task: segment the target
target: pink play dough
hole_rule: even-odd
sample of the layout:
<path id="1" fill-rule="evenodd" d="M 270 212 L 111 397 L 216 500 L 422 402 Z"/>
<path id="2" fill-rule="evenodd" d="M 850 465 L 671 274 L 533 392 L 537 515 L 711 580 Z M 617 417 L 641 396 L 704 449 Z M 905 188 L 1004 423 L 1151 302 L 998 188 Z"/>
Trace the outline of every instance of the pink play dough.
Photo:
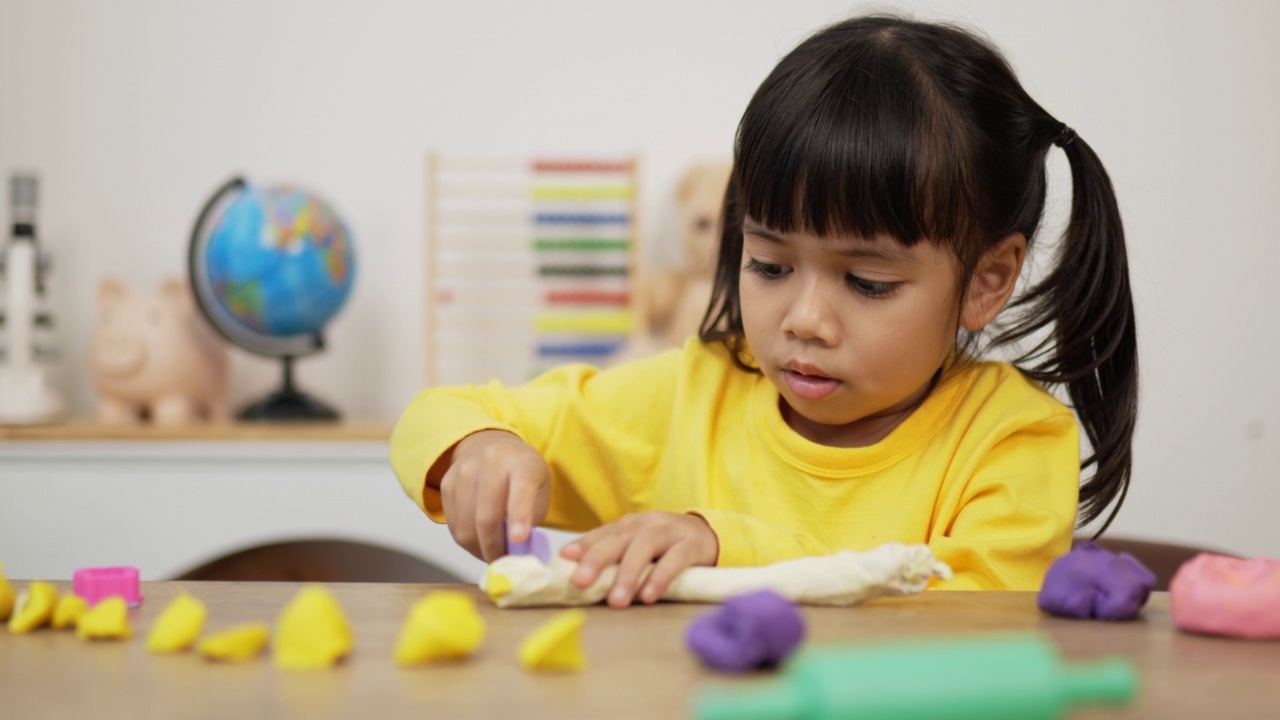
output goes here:
<path id="1" fill-rule="evenodd" d="M 1175 574 L 1169 588 L 1172 617 L 1178 628 L 1190 632 L 1253 639 L 1280 639 L 1280 560 L 1262 559 L 1243 559 L 1207 553 L 1201 553 L 1182 565 Z"/>

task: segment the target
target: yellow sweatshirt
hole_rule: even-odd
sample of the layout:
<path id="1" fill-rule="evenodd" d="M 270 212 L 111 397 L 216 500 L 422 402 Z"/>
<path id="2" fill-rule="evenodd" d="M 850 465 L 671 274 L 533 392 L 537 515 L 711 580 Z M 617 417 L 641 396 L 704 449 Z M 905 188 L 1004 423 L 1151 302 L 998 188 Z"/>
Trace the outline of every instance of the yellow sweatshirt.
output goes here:
<path id="1" fill-rule="evenodd" d="M 545 526 L 581 532 L 641 511 L 694 512 L 706 518 L 719 539 L 721 566 L 758 565 L 843 549 L 866 550 L 886 542 L 925 543 L 956 572 L 955 580 L 937 585 L 941 589 L 1038 589 L 1051 562 L 1069 549 L 1077 510 L 1080 450 L 1077 424 L 1069 409 L 1006 363 L 965 364 L 946 376 L 924 402 L 880 443 L 862 448 L 834 448 L 813 443 L 793 432 L 781 416 L 778 391 L 766 377 L 738 369 L 722 346 L 694 340 L 681 349 L 603 371 L 582 364 L 560 367 L 518 388 L 490 385 L 426 390 L 410 403 L 393 432 L 390 448 L 391 465 L 408 495 L 436 522 L 445 522 L 438 491 L 425 487 L 425 476 L 436 460 L 463 437 L 483 429 L 503 429 L 521 437 L 546 457 L 552 473 L 551 507 Z"/>

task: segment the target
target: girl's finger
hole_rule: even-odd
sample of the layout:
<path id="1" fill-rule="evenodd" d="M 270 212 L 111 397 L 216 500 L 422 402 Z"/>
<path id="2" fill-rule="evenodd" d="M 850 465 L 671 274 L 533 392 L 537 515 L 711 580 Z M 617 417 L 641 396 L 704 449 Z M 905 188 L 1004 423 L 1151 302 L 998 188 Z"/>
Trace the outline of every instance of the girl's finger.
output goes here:
<path id="1" fill-rule="evenodd" d="M 475 466 L 470 463 L 462 463 L 450 469 L 442 480 L 441 487 L 442 499 L 448 527 L 452 536 L 459 545 L 477 557 L 481 557 L 475 525 Z"/>
<path id="2" fill-rule="evenodd" d="M 576 562 L 580 560 L 585 552 L 584 547 L 578 539 L 563 546 L 560 551 L 560 556 L 565 559 Z"/>
<path id="3" fill-rule="evenodd" d="M 661 530 L 653 526 L 637 533 L 625 549 L 611 590 L 608 597 L 608 604 L 615 608 L 624 608 L 630 605 L 643 578 L 654 558 L 660 556 L 667 548 L 669 541 Z"/>
<path id="4" fill-rule="evenodd" d="M 540 493 L 548 480 L 536 467 L 521 466 L 512 470 L 507 497 L 506 516 L 510 538 L 513 542 L 523 542 L 528 540 L 532 529 L 538 518 L 535 517 Z"/>
<path id="5" fill-rule="evenodd" d="M 676 577 L 692 564 L 690 546 L 688 542 L 678 542 L 665 552 L 653 568 L 638 595 L 641 602 L 651 604 L 659 600 Z"/>
<path id="6" fill-rule="evenodd" d="M 580 561 L 591 547 L 601 540 L 614 532 L 615 528 L 611 525 L 605 525 L 586 532 L 573 541 L 565 545 L 561 550 L 561 556 L 572 561 Z"/>
<path id="7" fill-rule="evenodd" d="M 571 580 L 574 585 L 580 588 L 586 588 L 596 581 L 603 569 L 615 565 L 621 557 L 630 540 L 631 535 L 619 532 L 611 525 L 601 529 L 605 531 L 586 550 Z"/>
<path id="8" fill-rule="evenodd" d="M 506 510 L 509 478 L 506 470 L 489 470 L 477 481 L 478 489 L 475 504 L 475 517 L 478 546 L 481 552 L 481 559 L 487 562 L 491 562 L 506 554 L 506 533 L 503 521 Z"/>

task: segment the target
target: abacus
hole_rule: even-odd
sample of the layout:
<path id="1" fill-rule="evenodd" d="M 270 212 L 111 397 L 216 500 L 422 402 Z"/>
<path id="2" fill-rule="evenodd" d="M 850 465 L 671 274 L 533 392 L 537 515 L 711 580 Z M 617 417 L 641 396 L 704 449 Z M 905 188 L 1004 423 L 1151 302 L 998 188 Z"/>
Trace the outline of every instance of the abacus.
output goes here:
<path id="1" fill-rule="evenodd" d="M 580 361 L 602 366 L 625 347 L 629 337 L 638 330 L 634 298 L 640 255 L 637 215 L 637 160 L 633 158 L 477 158 L 430 154 L 427 160 L 427 386 L 485 383 L 493 379 L 516 385 L 555 365 Z"/>

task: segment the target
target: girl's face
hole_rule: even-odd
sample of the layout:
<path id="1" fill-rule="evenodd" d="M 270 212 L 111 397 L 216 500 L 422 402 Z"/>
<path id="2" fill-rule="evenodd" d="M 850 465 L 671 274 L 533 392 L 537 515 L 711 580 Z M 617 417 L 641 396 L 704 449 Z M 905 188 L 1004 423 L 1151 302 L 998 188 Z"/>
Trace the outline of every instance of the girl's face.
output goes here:
<path id="1" fill-rule="evenodd" d="M 958 320 L 958 262 L 951 253 L 927 241 L 908 248 L 888 238 L 872 240 L 849 237 L 823 238 L 799 232 L 777 233 L 748 219 L 744 221 L 744 243 L 740 285 L 740 306 L 747 345 L 761 370 L 781 392 L 783 418 L 802 436 L 825 445 L 853 447 L 872 444 L 883 438 L 907 416 L 929 392 L 932 379 L 955 344 Z"/>

